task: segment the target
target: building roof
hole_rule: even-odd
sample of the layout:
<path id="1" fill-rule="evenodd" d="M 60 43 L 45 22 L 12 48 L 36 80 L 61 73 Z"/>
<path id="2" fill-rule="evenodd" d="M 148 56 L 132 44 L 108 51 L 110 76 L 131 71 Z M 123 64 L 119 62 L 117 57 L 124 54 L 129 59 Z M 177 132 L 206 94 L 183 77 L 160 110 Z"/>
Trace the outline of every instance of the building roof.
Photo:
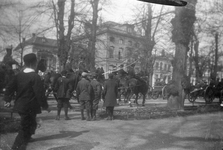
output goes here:
<path id="1" fill-rule="evenodd" d="M 22 46 L 23 48 L 30 45 L 37 45 L 45 47 L 52 47 L 57 48 L 57 40 L 53 39 L 51 39 L 44 37 L 39 37 L 35 35 L 34 34 L 31 38 L 19 44 L 15 47 L 14 51 L 21 49 Z"/>
<path id="2" fill-rule="evenodd" d="M 120 24 L 115 22 L 109 21 L 104 23 L 99 27 L 101 28 L 97 31 L 97 35 L 100 35 L 106 33 L 116 34 L 118 35 L 127 37 L 136 39 L 137 38 L 141 39 L 144 37 L 138 34 L 133 30 L 132 32 L 129 32 L 123 28 L 126 27 L 134 28 L 134 25 L 125 23 L 126 24 Z M 82 40 L 88 38 L 88 35 L 81 35 L 83 36 L 78 36 L 73 38 L 74 41 L 77 41 Z"/>

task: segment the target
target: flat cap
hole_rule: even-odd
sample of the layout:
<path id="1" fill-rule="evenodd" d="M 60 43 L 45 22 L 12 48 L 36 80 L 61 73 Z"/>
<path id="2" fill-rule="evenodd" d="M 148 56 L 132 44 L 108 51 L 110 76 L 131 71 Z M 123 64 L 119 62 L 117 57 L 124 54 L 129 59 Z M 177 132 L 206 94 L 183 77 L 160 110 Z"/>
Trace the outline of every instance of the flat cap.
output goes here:
<path id="1" fill-rule="evenodd" d="M 30 64 L 38 61 L 37 60 L 36 54 L 32 53 L 28 53 L 30 54 L 25 55 L 23 59 L 24 59 L 25 64 Z"/>
<path id="2" fill-rule="evenodd" d="M 89 74 L 86 72 L 82 72 L 81 76 L 82 75 L 84 77 L 85 77 Z"/>

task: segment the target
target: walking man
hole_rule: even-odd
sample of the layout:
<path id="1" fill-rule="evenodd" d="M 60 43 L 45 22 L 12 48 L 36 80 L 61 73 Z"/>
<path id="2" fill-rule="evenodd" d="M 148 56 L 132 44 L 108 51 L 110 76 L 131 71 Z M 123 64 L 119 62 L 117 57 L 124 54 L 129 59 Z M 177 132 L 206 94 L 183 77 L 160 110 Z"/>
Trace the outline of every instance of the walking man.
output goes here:
<path id="1" fill-rule="evenodd" d="M 90 112 L 91 114 L 91 103 L 93 91 L 92 87 L 88 78 L 88 73 L 84 72 L 82 72 L 82 78 L 78 83 L 76 91 L 77 99 L 78 99 L 80 103 L 81 115 L 81 119 L 84 120 L 85 120 L 84 113 L 84 109 L 86 109 L 87 122 L 88 121 L 92 120 L 91 119 Z"/>
<path id="2" fill-rule="evenodd" d="M 104 89 L 103 93 L 104 105 L 106 108 L 107 114 L 108 112 L 108 116 L 107 120 L 111 120 L 115 119 L 113 117 L 113 112 L 114 108 L 117 104 L 117 100 L 116 100 L 118 96 L 118 84 L 114 78 L 113 79 L 113 74 L 111 74 L 113 73 L 109 74 L 109 79 L 105 82 Z"/>
<path id="3" fill-rule="evenodd" d="M 96 112 L 98 109 L 98 105 L 101 98 L 101 88 L 102 90 L 101 84 L 97 81 L 96 77 L 97 79 L 97 77 L 96 73 L 92 73 L 91 76 L 92 80 L 91 81 L 91 85 L 93 89 L 93 93 L 92 102 L 91 112 L 92 120 L 96 120 Z"/>
<path id="4" fill-rule="evenodd" d="M 37 59 L 36 54 L 32 53 L 24 56 L 25 69 L 17 74 L 6 87 L 5 96 L 4 94 L 4 99 L 6 102 L 5 106 L 10 107 L 11 97 L 16 91 L 16 96 L 15 101 L 14 110 L 17 111 L 21 118 L 21 127 L 16 138 L 12 147 L 13 150 L 25 149 L 25 148 L 31 137 L 34 134 L 37 127 L 36 116 L 41 113 L 41 106 L 44 110 L 48 109 L 48 104 L 46 100 L 43 82 L 41 82 L 41 78 L 40 77 L 35 71 L 37 63 Z"/>
<path id="5" fill-rule="evenodd" d="M 58 102 L 57 108 L 58 107 L 57 113 L 56 120 L 60 120 L 60 117 L 61 109 L 64 108 L 65 116 L 65 120 L 70 120 L 70 118 L 68 116 L 68 108 L 72 106 L 70 105 L 69 100 L 70 100 L 72 93 L 72 86 L 70 80 L 67 78 L 66 77 L 67 72 L 65 70 L 61 72 L 61 74 L 62 76 L 57 79 L 57 82 L 56 82 L 54 91 L 56 91 L 56 95 Z"/>

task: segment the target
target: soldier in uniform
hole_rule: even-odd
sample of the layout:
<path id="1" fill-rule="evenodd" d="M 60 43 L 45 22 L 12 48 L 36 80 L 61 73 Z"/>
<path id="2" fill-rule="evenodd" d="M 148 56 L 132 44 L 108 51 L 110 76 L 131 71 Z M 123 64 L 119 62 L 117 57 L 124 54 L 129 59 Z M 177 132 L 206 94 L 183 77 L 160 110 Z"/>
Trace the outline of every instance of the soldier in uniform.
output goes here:
<path id="1" fill-rule="evenodd" d="M 91 103 L 93 91 L 92 87 L 88 78 L 88 73 L 84 72 L 82 72 L 82 79 L 78 82 L 76 90 L 77 99 L 78 99 L 80 103 L 81 115 L 82 120 L 85 120 L 84 113 L 84 109 L 86 109 L 87 122 L 88 121 L 92 120 L 91 119 L 90 113 L 91 109 Z"/>
<path id="2" fill-rule="evenodd" d="M 58 78 L 56 82 L 54 91 L 56 91 L 57 95 L 56 93 L 58 103 L 57 107 L 58 107 L 57 113 L 56 120 L 60 120 L 60 115 L 62 107 L 64 107 L 65 116 L 65 120 L 70 120 L 70 118 L 68 116 L 68 107 L 72 107 L 71 106 L 69 102 L 70 99 L 72 94 L 72 88 L 73 88 L 71 83 L 70 80 L 71 79 L 66 78 L 66 76 L 67 72 L 65 70 L 61 72 L 61 77 Z"/>
<path id="3" fill-rule="evenodd" d="M 11 95 L 16 94 L 14 109 L 15 110 L 17 111 L 21 118 L 21 127 L 16 138 L 12 147 L 13 150 L 24 149 L 29 141 L 30 141 L 32 135 L 34 134 L 37 127 L 36 116 L 41 113 L 41 108 L 44 109 L 48 109 L 48 105 L 45 94 L 43 82 L 41 82 L 41 78 L 40 77 L 35 71 L 37 63 L 37 58 L 35 54 L 31 53 L 24 56 L 25 69 L 21 72 L 20 72 L 16 75 L 15 76 L 6 87 L 5 96 L 4 94 L 4 99 L 6 102 L 5 106 L 9 108 L 11 100 Z"/>
<path id="4" fill-rule="evenodd" d="M 102 88 L 100 83 L 97 81 L 96 76 L 97 76 L 96 73 L 92 73 L 91 76 L 92 80 L 91 81 L 91 85 L 93 89 L 92 105 L 91 111 L 92 119 L 92 120 L 96 120 L 96 112 L 98 109 L 98 105 L 101 98 L 101 92 Z"/>

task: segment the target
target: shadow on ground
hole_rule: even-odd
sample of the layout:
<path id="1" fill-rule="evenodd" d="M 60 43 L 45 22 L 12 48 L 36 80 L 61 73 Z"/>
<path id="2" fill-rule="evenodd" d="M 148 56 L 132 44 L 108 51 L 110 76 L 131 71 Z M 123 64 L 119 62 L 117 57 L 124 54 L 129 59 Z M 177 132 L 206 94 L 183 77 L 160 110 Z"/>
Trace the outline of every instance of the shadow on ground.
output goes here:
<path id="1" fill-rule="evenodd" d="M 79 136 L 83 134 L 84 133 L 90 132 L 88 131 L 90 130 L 87 130 L 78 132 L 74 131 L 61 131 L 57 134 L 52 135 L 38 138 L 35 138 L 34 142 L 38 141 L 42 141 L 51 140 L 65 138 L 74 138 Z"/>

